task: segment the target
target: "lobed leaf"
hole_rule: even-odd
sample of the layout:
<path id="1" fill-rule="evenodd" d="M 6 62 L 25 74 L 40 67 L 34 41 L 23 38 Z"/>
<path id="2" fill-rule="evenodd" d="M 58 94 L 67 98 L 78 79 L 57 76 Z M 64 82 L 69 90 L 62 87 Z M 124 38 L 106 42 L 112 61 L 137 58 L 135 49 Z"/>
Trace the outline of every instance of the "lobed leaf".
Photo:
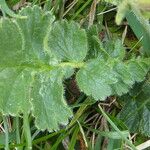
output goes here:
<path id="1" fill-rule="evenodd" d="M 67 124 L 68 118 L 72 116 L 72 112 L 65 102 L 64 98 L 63 77 L 70 76 L 73 69 L 68 68 L 72 71 L 67 71 L 68 66 L 61 67 L 60 63 L 51 51 L 49 53 L 49 49 L 47 46 L 47 37 L 49 36 L 51 27 L 54 20 L 53 16 L 50 12 L 46 12 L 42 11 L 39 7 L 35 6 L 33 8 L 29 7 L 21 10 L 19 14 L 27 16 L 27 19 L 1 19 L 0 24 L 0 94 L 0 110 L 3 114 L 8 115 L 18 116 L 25 113 L 31 113 L 35 118 L 35 122 L 37 127 L 42 130 L 48 129 L 49 131 L 58 130 L 60 124 Z"/>
<path id="2" fill-rule="evenodd" d="M 86 56 L 88 47 L 87 44 L 87 38 L 86 34 L 84 30 L 80 28 L 78 24 L 71 21 L 72 22 L 68 22 L 64 20 L 63 21 L 59 21 L 55 22 L 50 33 L 48 37 L 48 45 L 50 49 L 50 53 L 52 51 L 59 60 L 74 62 L 82 62 Z"/>
<path id="3" fill-rule="evenodd" d="M 88 95 L 93 96 L 96 100 L 100 99 L 101 100 L 105 100 L 107 96 L 116 95 L 121 95 L 128 92 L 129 90 L 135 82 L 139 82 L 143 81 L 146 75 L 150 68 L 150 59 L 135 59 L 124 62 L 123 62 L 118 59 L 110 58 L 106 61 L 102 59 L 96 59 L 92 60 L 89 62 L 87 64 L 84 68 L 81 68 L 77 74 L 77 81 L 80 89 Z"/>
<path id="4" fill-rule="evenodd" d="M 42 130 L 48 129 L 49 131 L 58 130 L 60 124 L 66 125 L 70 116 L 72 116 L 72 113 L 70 109 L 67 105 L 64 98 L 64 89 L 62 81 L 63 76 L 62 71 L 61 69 L 57 69 L 50 72 L 40 72 L 36 74 L 35 74 L 33 83 L 32 85 L 34 89 L 31 94 L 31 96 L 33 107 L 33 115 L 35 116 L 36 120 L 35 122 L 37 127 Z"/>
<path id="5" fill-rule="evenodd" d="M 48 55 L 48 53 L 46 47 L 46 42 L 45 44 L 46 37 L 50 30 L 55 18 L 50 12 L 45 12 L 37 6 L 32 7 L 34 8 L 28 7 L 27 7 L 23 9 L 18 13 L 21 15 L 26 15 L 27 17 L 27 19 L 18 19 L 16 20 L 18 25 L 20 28 L 24 39 L 25 45 L 25 53 L 24 62 L 30 63 L 34 64 L 32 63 L 44 64 L 44 63 L 48 65 L 50 60 L 51 55 Z"/>
<path id="6" fill-rule="evenodd" d="M 80 68 L 76 77 L 79 88 L 88 95 L 92 96 L 97 100 L 103 100 L 112 95 L 121 95 L 128 92 L 134 83 L 143 81 L 150 67 L 150 58 L 145 59 L 141 58 L 124 61 L 125 51 L 120 41 L 118 40 L 111 46 L 108 49 L 106 45 L 104 49 L 98 38 L 93 34 L 94 48 L 98 48 L 96 56 L 99 57 L 87 62 L 83 62 L 87 54 L 88 49 L 87 36 L 85 30 L 81 29 L 77 23 L 73 22 L 68 22 L 64 20 L 60 21 L 54 22 L 54 16 L 49 12 L 45 12 L 37 6 L 24 8 L 20 11 L 19 15 L 28 17 L 25 19 L 16 18 L 12 19 L 1 19 L 0 22 L 0 112 L 6 115 L 20 116 L 20 114 L 31 113 L 35 118 L 35 123 L 38 128 L 42 130 L 48 129 L 49 131 L 58 130 L 60 124 L 67 124 L 69 119 L 72 115 L 71 109 L 66 103 L 64 96 L 64 92 L 63 79 L 71 76 L 74 72 L 74 68 Z"/>

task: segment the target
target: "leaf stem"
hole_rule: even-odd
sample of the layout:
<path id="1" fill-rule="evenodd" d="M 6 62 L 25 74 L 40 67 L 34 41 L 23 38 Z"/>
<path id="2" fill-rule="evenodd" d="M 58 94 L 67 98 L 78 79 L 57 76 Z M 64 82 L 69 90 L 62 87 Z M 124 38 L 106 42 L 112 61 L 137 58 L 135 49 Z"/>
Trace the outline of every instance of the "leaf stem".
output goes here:
<path id="1" fill-rule="evenodd" d="M 23 118 L 23 127 L 25 134 L 24 132 L 26 141 L 27 144 L 26 145 L 27 147 L 26 148 L 27 150 L 31 150 L 32 148 L 32 140 L 31 135 L 29 122 L 28 115 L 27 113 L 24 113 Z"/>
<path id="2" fill-rule="evenodd" d="M 4 127 L 5 131 L 5 150 L 9 150 L 9 135 L 8 126 L 7 117 L 5 116 L 3 116 Z"/>

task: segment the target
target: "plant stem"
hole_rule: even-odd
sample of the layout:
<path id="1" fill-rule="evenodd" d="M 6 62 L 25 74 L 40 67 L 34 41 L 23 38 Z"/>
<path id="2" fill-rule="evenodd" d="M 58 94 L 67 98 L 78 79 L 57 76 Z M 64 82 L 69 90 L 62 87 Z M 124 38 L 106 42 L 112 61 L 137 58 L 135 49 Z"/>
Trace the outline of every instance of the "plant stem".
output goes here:
<path id="1" fill-rule="evenodd" d="M 9 150 L 9 135 L 8 126 L 7 117 L 5 116 L 3 116 L 4 127 L 5 131 L 5 150 Z"/>
<path id="2" fill-rule="evenodd" d="M 23 127 L 26 141 L 27 145 L 26 143 L 26 148 L 27 150 L 31 150 L 32 148 L 32 140 L 31 135 L 29 122 L 28 115 L 27 113 L 24 113 L 23 118 Z"/>
<path id="3" fill-rule="evenodd" d="M 16 136 L 17 144 L 20 144 L 20 137 L 19 124 L 19 118 L 17 117 L 15 118 L 16 128 Z"/>
<path id="4" fill-rule="evenodd" d="M 15 119 L 16 133 L 16 140 L 17 144 L 20 144 L 21 142 L 20 135 L 20 131 L 19 127 L 20 129 L 19 121 L 19 117 L 16 117 Z M 20 147 L 15 148 L 18 150 L 22 150 L 22 148 Z"/>

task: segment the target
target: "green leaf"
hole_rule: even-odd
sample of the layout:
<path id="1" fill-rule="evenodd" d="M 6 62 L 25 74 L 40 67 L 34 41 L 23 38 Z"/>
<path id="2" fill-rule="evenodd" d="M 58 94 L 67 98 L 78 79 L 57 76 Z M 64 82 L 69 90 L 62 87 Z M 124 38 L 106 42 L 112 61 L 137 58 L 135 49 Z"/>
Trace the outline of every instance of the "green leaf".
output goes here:
<path id="1" fill-rule="evenodd" d="M 50 49 L 50 53 L 52 51 L 59 60 L 75 62 L 82 62 L 86 56 L 88 47 L 87 44 L 87 37 L 85 31 L 86 30 L 80 29 L 80 28 L 78 24 L 72 21 L 68 23 L 67 21 L 63 20 L 64 21 L 59 21 L 55 22 L 49 35 L 48 40 L 48 45 Z"/>
<path id="2" fill-rule="evenodd" d="M 77 81 L 80 89 L 88 95 L 93 96 L 96 100 L 100 99 L 101 100 L 105 100 L 107 96 L 116 95 L 121 95 L 128 92 L 129 90 L 135 82 L 139 82 L 144 80 L 144 78 L 148 71 L 150 67 L 149 62 L 150 64 L 150 59 L 136 59 L 128 60 L 127 62 L 123 62 L 119 59 L 109 58 L 107 61 L 102 59 L 95 59 L 88 62 L 86 66 L 80 69 L 78 73 L 77 74 Z"/>
<path id="3" fill-rule="evenodd" d="M 48 55 L 48 51 L 46 47 L 46 38 L 49 33 L 52 23 L 53 22 L 55 17 L 49 12 L 45 12 L 41 10 L 38 6 L 33 6 L 35 7 L 27 7 L 19 12 L 19 14 L 28 16 L 27 17 L 27 19 L 17 19 L 18 26 L 20 27 L 24 39 L 25 45 L 25 53 L 26 57 L 23 59 L 27 59 L 24 61 L 27 61 L 33 64 L 33 61 L 35 64 L 35 62 L 39 64 L 44 64 L 42 63 L 48 64 L 50 60 L 51 62 L 52 64 L 52 58 L 50 59 L 51 55 Z"/>
<path id="4" fill-rule="evenodd" d="M 150 91 L 150 83 L 144 83 L 146 84 L 140 87 L 140 92 L 136 92 L 136 96 L 135 93 L 130 93 L 130 95 L 124 96 L 125 102 L 125 104 L 122 109 L 118 116 L 121 120 L 125 122 L 125 124 L 129 127 L 130 131 L 134 133 L 139 132 L 147 136 L 150 136 Z"/>
<path id="5" fill-rule="evenodd" d="M 72 113 L 70 109 L 67 105 L 64 98 L 63 78 L 72 74 L 67 71 L 68 66 L 58 61 L 54 54 L 47 49 L 47 38 L 50 33 L 51 26 L 54 19 L 53 15 L 49 12 L 43 12 L 39 7 L 35 6 L 33 8 L 29 7 L 21 10 L 19 14 L 22 15 L 26 15 L 28 19 L 1 19 L 0 24 L 0 94 L 0 111 L 5 115 L 9 115 L 18 116 L 25 113 L 31 113 L 35 118 L 35 123 L 38 128 L 42 130 L 48 129 L 49 131 L 58 130 L 60 124 L 66 125 L 68 122 L 68 118 L 72 116 Z"/>
<path id="6" fill-rule="evenodd" d="M 36 120 L 35 122 L 37 127 L 42 130 L 48 129 L 49 131 L 58 130 L 60 124 L 66 125 L 68 121 L 68 116 L 69 118 L 72 114 L 70 109 L 67 105 L 64 99 L 64 88 L 62 82 L 62 78 L 63 76 L 61 68 L 50 72 L 40 72 L 36 74 L 35 74 L 34 78 L 33 85 L 34 90 L 33 90 L 31 95 L 33 107 L 33 114 L 36 118 Z"/>
<path id="7" fill-rule="evenodd" d="M 106 41 L 106 43 L 104 43 L 104 51 L 105 51 L 108 53 L 106 54 L 113 58 L 117 58 L 118 59 L 123 60 L 125 56 L 125 48 L 124 48 L 121 40 L 119 39 L 113 38 L 115 39 L 110 40 L 112 39 Z"/>
<path id="8" fill-rule="evenodd" d="M 101 50 L 101 44 L 100 46 L 101 42 L 100 44 L 99 33 L 101 32 L 102 28 L 101 26 L 100 30 L 97 25 L 92 25 L 87 31 L 88 45 L 88 53 L 87 58 L 96 58 L 98 55 L 100 48 Z"/>
<path id="9" fill-rule="evenodd" d="M 101 99 L 105 100 L 104 99 L 108 96 L 111 95 L 111 88 L 109 84 L 115 83 L 116 81 L 115 74 L 112 69 L 109 68 L 111 67 L 108 67 L 104 60 L 100 60 L 99 59 L 91 61 L 83 68 L 81 68 L 77 74 L 77 81 L 80 89 L 88 95 L 92 95 L 96 100 Z"/>

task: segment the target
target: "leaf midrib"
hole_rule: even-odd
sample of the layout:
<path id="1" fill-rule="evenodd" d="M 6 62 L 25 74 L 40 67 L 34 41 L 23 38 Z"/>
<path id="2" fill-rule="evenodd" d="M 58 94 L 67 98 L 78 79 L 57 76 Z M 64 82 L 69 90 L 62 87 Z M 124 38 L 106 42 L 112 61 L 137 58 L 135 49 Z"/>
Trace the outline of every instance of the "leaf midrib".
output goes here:
<path id="1" fill-rule="evenodd" d="M 61 67 L 61 68 L 68 67 L 77 68 L 81 68 L 85 66 L 85 63 L 83 62 L 64 62 L 54 65 L 38 63 L 30 63 L 14 64 L 0 64 L 0 68 L 13 68 L 24 69 L 28 68 L 36 70 L 41 70 L 50 71 L 56 68 Z"/>

